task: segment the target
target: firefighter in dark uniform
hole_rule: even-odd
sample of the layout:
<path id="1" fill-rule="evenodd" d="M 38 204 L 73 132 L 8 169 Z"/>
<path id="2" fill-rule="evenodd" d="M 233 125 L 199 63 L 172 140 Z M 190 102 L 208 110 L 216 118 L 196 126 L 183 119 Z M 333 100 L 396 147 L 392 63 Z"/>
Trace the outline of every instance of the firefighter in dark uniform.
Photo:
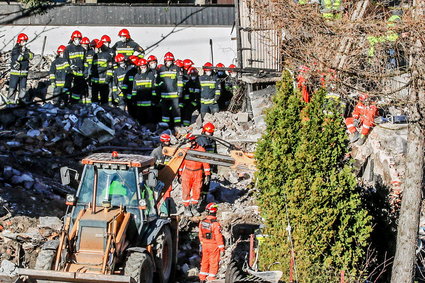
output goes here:
<path id="1" fill-rule="evenodd" d="M 214 66 L 209 62 L 208 62 L 203 65 L 204 74 L 199 78 L 201 87 L 201 109 L 200 109 L 202 120 L 205 116 L 207 112 L 213 114 L 219 112 L 218 99 L 219 101 L 221 90 L 220 83 L 215 73 L 209 68 Z"/>
<path id="2" fill-rule="evenodd" d="M 161 113 L 162 112 L 160 102 L 160 95 L 156 90 L 155 94 L 155 98 L 153 102 L 153 121 L 156 123 L 160 122 L 162 118 Z M 156 56 L 152 55 L 148 56 L 147 60 L 150 70 L 154 74 L 155 78 L 155 89 L 157 89 L 158 71 L 158 61 Z"/>
<path id="3" fill-rule="evenodd" d="M 174 127 L 181 125 L 181 112 L 179 104 L 179 98 L 181 98 L 183 89 L 183 84 L 182 77 L 180 73 L 180 68 L 174 64 L 174 56 L 171 52 L 167 52 L 164 57 L 164 65 L 159 68 L 158 73 L 157 80 L 158 94 L 161 100 L 162 114 L 162 122 L 172 123 Z"/>
<path id="4" fill-rule="evenodd" d="M 68 61 L 64 57 L 64 52 L 66 48 L 64 45 L 60 45 L 57 50 L 57 55 L 56 59 L 52 63 L 50 69 L 50 73 L 49 77 L 51 82 L 51 85 L 53 89 L 54 103 L 59 106 L 64 106 L 68 104 L 69 92 L 69 77 L 70 67 Z"/>
<path id="5" fill-rule="evenodd" d="M 112 58 L 106 47 L 104 47 L 102 41 L 98 40 L 95 47 L 95 53 L 93 57 L 93 62 L 91 70 L 92 94 L 92 102 L 99 102 L 103 105 L 107 105 L 109 102 L 109 83 L 112 79 L 113 75 L 112 68 Z M 100 100 L 98 99 L 100 94 Z"/>
<path id="6" fill-rule="evenodd" d="M 123 110 L 125 109 L 125 100 L 126 94 L 128 90 L 128 86 L 125 82 L 125 78 L 130 68 L 127 64 L 125 60 L 125 56 L 123 54 L 119 54 L 115 56 L 115 62 L 117 66 L 114 70 L 114 74 L 112 88 L 112 94 L 114 102 L 119 107 Z"/>
<path id="7" fill-rule="evenodd" d="M 132 117 L 136 119 L 137 117 L 137 111 L 135 103 L 136 103 L 135 98 L 132 91 L 133 86 L 134 78 L 138 71 L 138 68 L 137 63 L 139 59 L 137 56 L 133 55 L 129 57 L 128 56 L 127 62 L 129 69 L 124 79 L 124 84 L 128 86 L 128 87 L 125 93 L 125 96 L 128 112 Z"/>
<path id="8" fill-rule="evenodd" d="M 198 70 L 191 66 L 187 72 L 188 79 L 184 86 L 183 95 L 183 107 L 182 111 L 183 125 L 188 127 L 192 121 L 192 115 L 195 110 L 199 110 L 200 102 L 200 94 L 201 88 L 199 80 Z"/>
<path id="9" fill-rule="evenodd" d="M 35 56 L 26 46 L 28 41 L 28 37 L 25 33 L 20 33 L 17 38 L 17 42 L 12 50 L 11 59 L 11 67 L 9 87 L 8 95 L 6 103 L 16 103 L 19 99 L 14 96 L 19 86 L 19 94 L 18 96 L 20 101 L 24 101 L 26 94 L 27 79 L 29 67 L 29 61 Z"/>
<path id="10" fill-rule="evenodd" d="M 152 73 L 148 67 L 147 60 L 143 59 L 138 59 L 137 65 L 139 69 L 137 73 L 134 78 L 132 92 L 136 102 L 136 107 L 137 119 L 142 125 L 146 125 L 153 126 L 153 121 L 152 102 L 155 97 L 155 77 L 153 71 Z"/>
<path id="11" fill-rule="evenodd" d="M 120 41 L 116 42 L 114 46 L 112 48 L 115 53 L 115 55 L 119 54 L 123 54 L 124 55 L 126 59 L 133 55 L 142 58 L 144 57 L 145 52 L 143 48 L 133 40 L 131 38 L 129 31 L 126 29 L 122 29 L 118 34 L 119 38 L 120 36 Z"/>
<path id="12" fill-rule="evenodd" d="M 78 31 L 74 31 L 71 36 L 71 40 L 70 44 L 66 48 L 64 54 L 64 58 L 67 59 L 70 65 L 71 73 L 71 90 L 70 103 L 79 103 L 82 97 L 86 90 L 85 71 L 86 55 L 86 51 L 81 45 L 82 34 Z"/>

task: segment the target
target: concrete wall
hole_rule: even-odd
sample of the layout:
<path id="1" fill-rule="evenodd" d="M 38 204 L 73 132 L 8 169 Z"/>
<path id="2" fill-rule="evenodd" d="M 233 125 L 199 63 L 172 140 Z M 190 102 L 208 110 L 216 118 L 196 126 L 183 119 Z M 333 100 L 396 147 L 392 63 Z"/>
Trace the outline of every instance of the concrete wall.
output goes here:
<path id="1" fill-rule="evenodd" d="M 157 45 L 147 50 L 147 55 L 152 54 L 158 57 L 161 61 L 164 54 L 168 51 L 173 52 L 176 58 L 182 59 L 189 58 L 193 60 L 197 66 L 201 66 L 207 61 L 211 61 L 209 40 L 212 39 L 214 48 L 214 63 L 222 62 L 226 65 L 231 64 L 236 57 L 236 41 L 230 39 L 236 36 L 231 34 L 232 26 L 225 27 L 179 27 L 175 29 L 173 33 Z M 89 39 L 99 38 L 104 34 L 108 34 L 112 39 L 113 43 L 118 40 L 117 33 L 123 27 L 103 26 L 80 26 L 76 27 L 66 26 L 29 26 L 9 25 L 5 26 L 0 26 L 0 52 L 10 51 L 16 40 L 17 33 L 24 32 L 29 36 L 30 40 L 28 47 L 37 54 L 41 53 L 44 38 L 46 35 L 47 39 L 44 54 L 52 54 L 60 44 L 66 45 L 72 32 L 76 29 L 80 30 L 84 36 L 91 38 Z M 173 27 L 128 27 L 133 39 L 145 48 L 156 43 L 173 30 Z"/>

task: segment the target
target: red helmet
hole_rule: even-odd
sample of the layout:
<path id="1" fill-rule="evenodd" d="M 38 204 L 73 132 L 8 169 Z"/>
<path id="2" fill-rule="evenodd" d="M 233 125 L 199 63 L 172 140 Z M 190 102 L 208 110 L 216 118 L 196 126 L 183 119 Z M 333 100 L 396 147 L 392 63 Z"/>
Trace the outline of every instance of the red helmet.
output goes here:
<path id="1" fill-rule="evenodd" d="M 184 69 L 189 70 L 189 68 L 193 66 L 194 64 L 194 62 L 192 60 L 188 59 L 184 59 L 183 61 L 183 65 Z"/>
<path id="2" fill-rule="evenodd" d="M 94 39 L 90 42 L 90 46 L 92 47 L 96 47 L 99 41 L 98 39 Z"/>
<path id="3" fill-rule="evenodd" d="M 359 96 L 359 100 L 364 101 L 368 99 L 369 97 L 369 95 L 365 93 L 361 93 Z"/>
<path id="4" fill-rule="evenodd" d="M 205 210 L 209 213 L 216 213 L 218 209 L 218 205 L 215 203 L 209 203 L 205 208 Z"/>
<path id="5" fill-rule="evenodd" d="M 117 54 L 115 57 L 115 62 L 120 63 L 118 62 L 123 62 L 125 60 L 125 56 L 122 54 Z"/>
<path id="6" fill-rule="evenodd" d="M 207 122 L 209 123 L 206 123 L 203 127 L 202 131 L 205 132 L 210 133 L 214 133 L 215 128 L 214 124 L 210 123 L 212 122 Z"/>
<path id="7" fill-rule="evenodd" d="M 164 56 L 164 62 L 167 61 L 173 61 L 175 60 L 174 56 L 171 52 L 167 52 Z"/>
<path id="8" fill-rule="evenodd" d="M 20 33 L 17 38 L 17 43 L 21 43 L 23 41 L 28 41 L 28 36 L 24 33 Z"/>
<path id="9" fill-rule="evenodd" d="M 230 64 L 228 68 L 232 68 L 232 69 L 236 68 L 236 65 L 232 64 L 231 65 Z M 228 70 L 229 73 L 234 72 L 232 70 Z"/>
<path id="10" fill-rule="evenodd" d="M 212 70 L 208 67 L 213 67 L 213 64 L 209 62 L 206 62 L 203 67 L 204 70 L 206 71 L 210 71 Z"/>
<path id="11" fill-rule="evenodd" d="M 106 43 L 107 41 L 107 43 L 111 43 L 111 38 L 107 35 L 103 35 L 100 40 Z"/>
<path id="12" fill-rule="evenodd" d="M 57 54 L 62 53 L 65 51 L 66 47 L 64 45 L 60 45 L 57 50 Z"/>
<path id="13" fill-rule="evenodd" d="M 152 55 L 151 55 L 147 58 L 147 62 L 150 63 L 152 61 L 156 61 L 157 62 L 158 61 L 156 56 Z"/>
<path id="14" fill-rule="evenodd" d="M 160 141 L 163 142 L 169 142 L 171 141 L 171 137 L 167 134 L 163 133 L 165 134 L 161 134 L 160 137 Z"/>
<path id="15" fill-rule="evenodd" d="M 85 37 L 82 38 L 80 43 L 82 44 L 89 45 L 90 43 L 90 42 L 89 38 Z"/>
<path id="16" fill-rule="evenodd" d="M 189 75 L 198 75 L 198 70 L 194 67 L 190 67 L 187 72 L 188 72 Z"/>
<path id="17" fill-rule="evenodd" d="M 136 65 L 139 66 L 146 66 L 148 64 L 146 59 L 141 58 L 137 60 Z"/>
<path id="18" fill-rule="evenodd" d="M 226 66 L 224 64 L 220 63 L 219 63 L 215 66 L 219 68 L 223 68 Z"/>
<path id="19" fill-rule="evenodd" d="M 179 60 L 176 60 L 174 64 L 179 67 L 182 68 L 184 65 L 182 60 L 178 59 Z"/>
<path id="20" fill-rule="evenodd" d="M 137 65 L 137 63 L 139 59 L 137 56 L 133 55 L 132 55 L 128 57 L 129 61 L 130 61 L 135 65 Z"/>
<path id="21" fill-rule="evenodd" d="M 190 141 L 192 141 L 196 140 L 196 136 L 195 136 L 191 133 L 187 133 L 185 136 L 186 139 Z"/>
<path id="22" fill-rule="evenodd" d="M 101 48 L 104 44 L 104 42 L 100 40 L 99 41 L 98 39 L 95 47 L 97 48 Z"/>
<path id="23" fill-rule="evenodd" d="M 118 36 L 122 37 L 123 36 L 127 38 L 128 39 L 130 39 L 130 34 L 128 30 L 126 29 L 121 29 L 118 34 Z"/>
<path id="24" fill-rule="evenodd" d="M 82 36 L 81 32 L 80 32 L 77 30 L 73 32 L 71 36 L 71 40 L 74 40 L 76 38 L 80 38 L 81 40 Z"/>

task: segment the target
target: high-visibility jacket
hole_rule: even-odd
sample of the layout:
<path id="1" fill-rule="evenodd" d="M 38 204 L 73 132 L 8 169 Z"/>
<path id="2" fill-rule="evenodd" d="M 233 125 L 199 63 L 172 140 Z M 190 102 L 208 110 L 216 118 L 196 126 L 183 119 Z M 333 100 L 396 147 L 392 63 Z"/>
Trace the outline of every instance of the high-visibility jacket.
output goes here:
<path id="1" fill-rule="evenodd" d="M 138 72 L 134 77 L 132 92 L 132 96 L 135 97 L 137 106 L 142 106 L 146 107 L 148 106 L 152 106 L 152 101 L 156 95 L 155 88 L 155 77 L 153 72 L 149 71 L 145 73 Z"/>
<path id="2" fill-rule="evenodd" d="M 213 104 L 217 102 L 220 96 L 221 90 L 220 81 L 216 75 L 212 73 L 209 77 L 205 74 L 201 76 L 200 75 L 199 79 L 201 87 L 201 104 Z"/>
<path id="3" fill-rule="evenodd" d="M 126 60 L 129 56 L 131 56 L 136 52 L 140 53 L 139 58 L 143 58 L 145 52 L 143 48 L 141 46 L 131 39 L 125 42 L 119 41 L 111 48 L 115 51 L 115 55 L 122 54 L 124 55 Z"/>
<path id="4" fill-rule="evenodd" d="M 198 234 L 200 242 L 204 245 L 204 244 L 208 244 L 217 245 L 217 246 L 220 250 L 224 250 L 224 239 L 221 230 L 221 226 L 217 220 L 216 216 L 209 215 L 199 223 L 199 230 Z"/>
<path id="5" fill-rule="evenodd" d="M 342 0 L 322 0 L 322 16 L 327 19 L 338 18 L 340 18 L 340 15 L 336 15 L 333 13 L 341 11 L 342 5 Z"/>
<path id="6" fill-rule="evenodd" d="M 93 63 L 91 69 L 91 79 L 92 83 L 101 84 L 105 84 L 109 83 L 112 79 L 113 76 L 112 61 L 113 60 L 109 52 L 105 51 L 102 50 L 101 52 L 97 53 L 94 54 L 93 59 Z"/>
<path id="7" fill-rule="evenodd" d="M 123 82 L 126 86 L 127 84 L 126 98 L 128 99 L 132 99 L 132 94 L 133 84 L 134 78 L 138 71 L 138 68 L 135 66 L 129 66 L 129 69 L 126 74 Z"/>
<path id="8" fill-rule="evenodd" d="M 86 57 L 86 50 L 80 45 L 75 45 L 74 43 L 70 43 L 66 48 L 64 52 L 64 56 L 68 61 L 70 65 L 70 67 L 74 76 L 84 76 L 85 65 Z"/>
<path id="9" fill-rule="evenodd" d="M 123 96 L 126 92 L 128 90 L 128 86 L 125 81 L 125 78 L 128 72 L 131 68 L 130 66 L 126 66 L 126 68 L 121 68 L 119 65 L 114 71 L 113 84 L 112 88 L 113 92 L 120 96 Z"/>
<path id="10" fill-rule="evenodd" d="M 369 45 L 368 56 L 370 57 L 374 57 L 375 55 L 375 48 L 376 44 L 380 43 L 389 42 L 394 42 L 398 40 L 399 36 L 394 30 L 390 30 L 396 26 L 396 21 L 400 21 L 401 20 L 400 16 L 394 15 L 389 18 L 387 22 L 387 26 L 389 29 L 386 33 L 385 35 L 379 36 L 367 36 L 367 40 L 368 40 L 370 47 Z"/>
<path id="11" fill-rule="evenodd" d="M 179 98 L 182 94 L 183 88 L 183 84 L 182 77 L 180 72 L 180 68 L 173 64 L 169 67 L 165 66 L 165 65 L 160 68 L 158 72 L 156 83 L 158 88 L 158 95 L 163 99 L 170 99 Z"/>
<path id="12" fill-rule="evenodd" d="M 199 78 L 196 78 L 196 80 L 193 80 L 189 79 L 184 86 L 183 97 L 183 101 L 185 105 L 190 104 L 194 106 L 195 107 L 199 106 L 200 100 L 200 96 L 201 88 Z"/>
<path id="13" fill-rule="evenodd" d="M 27 76 L 28 74 L 29 66 L 29 62 L 34 56 L 34 55 L 30 50 L 26 48 L 25 51 L 22 51 L 22 47 L 18 44 L 17 44 L 13 47 L 11 57 L 11 70 L 10 75 L 21 76 Z"/>
<path id="14" fill-rule="evenodd" d="M 91 74 L 91 72 L 93 61 L 93 56 L 95 55 L 95 51 L 92 49 L 88 49 L 86 52 L 85 62 L 84 66 L 85 66 L 84 76 L 88 78 Z"/>
<path id="15" fill-rule="evenodd" d="M 51 83 L 56 85 L 58 87 L 64 87 L 66 82 L 67 75 L 68 75 L 70 70 L 70 66 L 68 62 L 65 58 L 61 57 L 57 57 L 52 63 L 50 69 L 49 76 Z"/>

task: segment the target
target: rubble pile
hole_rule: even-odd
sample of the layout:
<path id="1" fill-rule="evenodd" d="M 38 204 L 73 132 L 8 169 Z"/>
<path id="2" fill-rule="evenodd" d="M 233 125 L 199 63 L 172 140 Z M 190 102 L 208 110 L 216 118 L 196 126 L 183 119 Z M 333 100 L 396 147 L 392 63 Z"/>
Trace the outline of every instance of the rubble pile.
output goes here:
<path id="1" fill-rule="evenodd" d="M 43 243 L 58 236 L 63 222 L 57 217 L 41 217 L 38 219 L 22 216 L 16 216 L 11 218 L 9 214 L 0 218 L 0 276 L 13 276 L 17 265 L 20 266 L 30 268 L 34 268 L 35 262 L 39 249 Z"/>
<path id="2" fill-rule="evenodd" d="M 131 147 L 152 147 L 158 139 L 158 135 L 140 127 L 127 113 L 117 108 L 102 107 L 95 104 L 87 105 L 78 104 L 67 108 L 60 108 L 48 103 L 41 106 L 37 105 L 24 108 L 5 108 L 0 113 L 0 138 L 8 140 L 0 147 L 0 151 L 26 151 L 34 154 L 64 156 L 90 152 L 97 146 L 106 144 L 111 145 Z"/>
<path id="3" fill-rule="evenodd" d="M 389 195 L 389 200 L 394 210 L 400 205 L 401 195 L 401 181 L 404 177 L 405 171 L 405 157 L 407 149 L 407 124 L 400 124 L 384 123 L 376 126 L 368 137 L 365 144 L 361 146 L 353 146 L 351 154 L 355 162 L 355 166 L 358 170 L 361 181 L 364 187 L 376 188 L 381 186 L 385 186 L 390 190 Z"/>

